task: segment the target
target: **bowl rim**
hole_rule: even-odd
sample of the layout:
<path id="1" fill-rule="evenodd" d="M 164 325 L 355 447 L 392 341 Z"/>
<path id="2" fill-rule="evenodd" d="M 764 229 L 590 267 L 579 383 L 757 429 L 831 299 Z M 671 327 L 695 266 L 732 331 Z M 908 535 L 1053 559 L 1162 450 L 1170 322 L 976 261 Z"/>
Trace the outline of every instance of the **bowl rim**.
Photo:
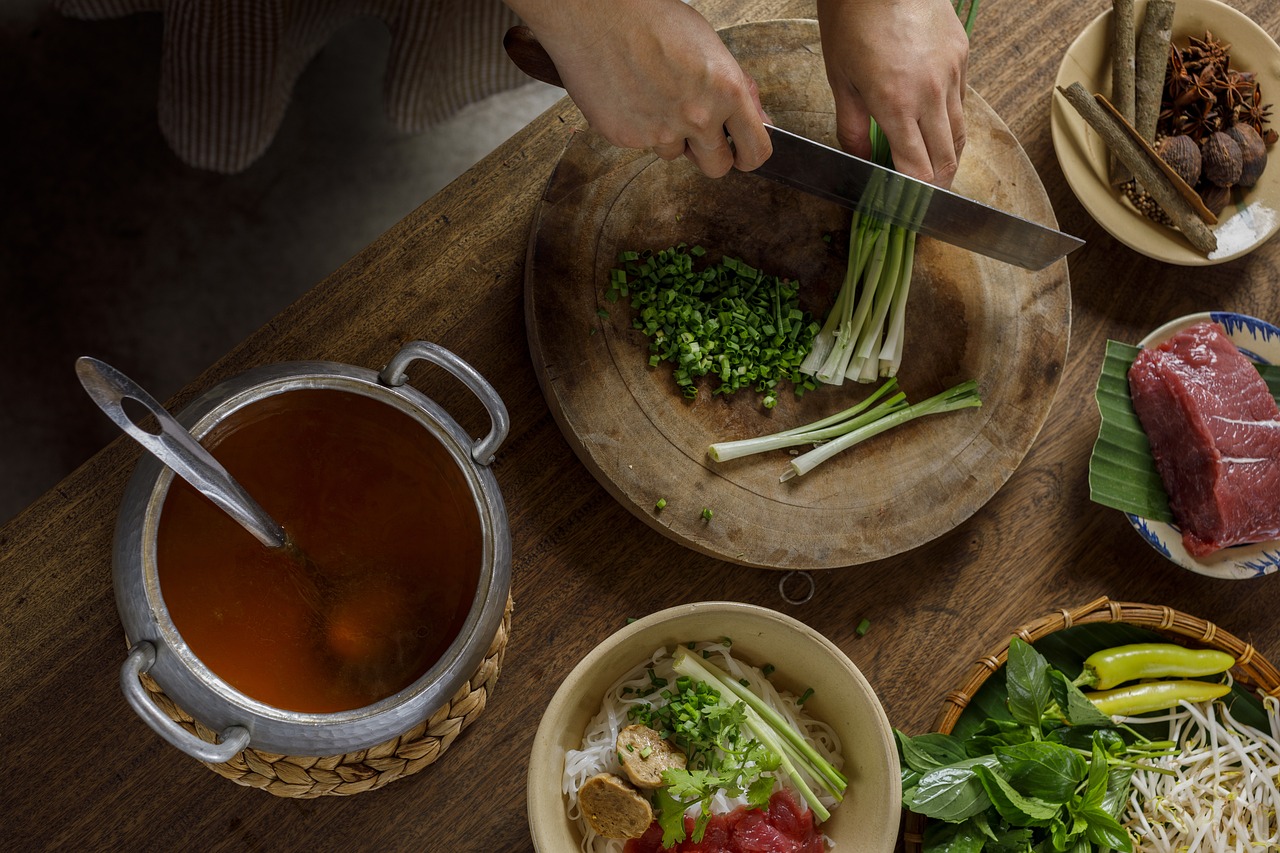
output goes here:
<path id="1" fill-rule="evenodd" d="M 717 615 L 750 619 L 783 631 L 796 633 L 827 653 L 836 665 L 849 675 L 856 691 L 868 697 L 868 707 L 874 718 L 887 771 L 881 793 L 890 819 L 876 840 L 859 842 L 861 851 L 892 850 L 899 835 L 900 822 L 901 780 L 897 770 L 897 747 L 891 724 L 878 696 L 864 675 L 840 648 L 819 631 L 793 617 L 760 605 L 728 600 L 688 602 L 666 608 L 634 620 L 597 643 L 565 676 L 542 714 L 532 744 L 526 782 L 527 816 L 534 849 L 542 853 L 560 853 L 550 829 L 544 830 L 535 822 L 535 815 L 546 809 L 547 801 L 553 799 L 559 804 L 560 815 L 564 814 L 564 794 L 557 788 L 554 797 L 540 787 L 551 772 L 558 778 L 563 772 L 563 754 L 555 739 L 566 713 L 577 706 L 573 704 L 574 685 L 634 638 L 659 631 L 672 624 L 704 622 L 707 629 L 701 632 L 709 636 L 716 634 L 715 625 L 706 620 Z M 647 649 L 636 659 L 637 664 L 653 649 Z M 593 716 L 600 705 L 598 699 L 589 712 Z M 846 751 L 846 772 L 852 756 Z M 865 754 L 870 744 L 864 744 L 860 754 Z M 620 670 L 610 679 L 610 683 L 621 675 Z"/>
<path id="2" fill-rule="evenodd" d="M 1263 174 L 1274 219 L 1266 233 L 1250 245 L 1214 257 L 1202 255 L 1174 230 L 1149 222 L 1121 199 L 1107 181 L 1100 181 L 1096 171 L 1096 159 L 1089 149 L 1079 152 L 1076 135 L 1094 133 L 1056 93 L 1051 97 L 1050 132 L 1057 162 L 1073 194 L 1092 219 L 1121 244 L 1153 260 L 1183 266 L 1208 266 L 1229 262 L 1249 254 L 1280 232 L 1280 181 L 1276 168 Z M 1280 46 L 1262 27 L 1238 9 L 1216 0 L 1179 0 L 1175 21 L 1193 19 L 1190 25 L 1175 24 L 1174 39 L 1185 36 L 1207 18 L 1214 20 L 1212 31 L 1234 45 L 1246 31 L 1250 40 L 1267 47 L 1271 54 L 1250 62 L 1251 71 L 1261 72 L 1280 65 Z M 1106 30 L 1112 10 L 1108 7 L 1091 20 L 1069 45 L 1056 72 L 1054 85 L 1064 88 L 1079 78 L 1080 53 L 1089 52 L 1100 41 L 1103 57 L 1111 55 Z M 1147 0 L 1135 0 L 1135 16 L 1140 20 Z M 1216 231 L 1233 217 L 1227 216 L 1211 227 Z M 1250 205 L 1258 200 L 1256 186 L 1250 189 Z M 1236 205 L 1236 217 L 1250 206 Z"/>
<path id="3" fill-rule="evenodd" d="M 1183 546 L 1180 529 L 1171 524 L 1125 512 L 1126 518 L 1137 533 L 1154 549 L 1172 562 L 1197 574 L 1228 580 L 1247 580 L 1280 572 L 1280 539 L 1230 546 L 1200 559 L 1190 555 Z M 1265 363 L 1280 363 L 1280 328 L 1264 320 L 1236 312 L 1210 311 L 1185 315 L 1165 323 L 1141 339 L 1138 345 L 1145 348 L 1157 345 L 1183 329 L 1201 322 L 1217 322 L 1248 358 Z M 1253 349 L 1245 349 L 1243 341 L 1259 341 L 1259 335 L 1264 336 L 1262 342 L 1271 346 L 1271 359 Z"/>

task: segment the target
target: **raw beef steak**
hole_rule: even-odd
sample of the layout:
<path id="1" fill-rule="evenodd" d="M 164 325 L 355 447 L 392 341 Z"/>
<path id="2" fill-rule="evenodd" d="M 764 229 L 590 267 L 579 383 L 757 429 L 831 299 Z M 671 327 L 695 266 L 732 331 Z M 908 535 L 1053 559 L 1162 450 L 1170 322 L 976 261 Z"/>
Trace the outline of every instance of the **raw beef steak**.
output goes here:
<path id="1" fill-rule="evenodd" d="M 1231 545 L 1280 538 L 1280 411 L 1261 376 L 1216 323 L 1200 323 L 1181 332 L 1157 348 L 1141 351 L 1128 374 L 1134 408 L 1151 445 L 1153 455 L 1189 555 L 1204 556 Z"/>

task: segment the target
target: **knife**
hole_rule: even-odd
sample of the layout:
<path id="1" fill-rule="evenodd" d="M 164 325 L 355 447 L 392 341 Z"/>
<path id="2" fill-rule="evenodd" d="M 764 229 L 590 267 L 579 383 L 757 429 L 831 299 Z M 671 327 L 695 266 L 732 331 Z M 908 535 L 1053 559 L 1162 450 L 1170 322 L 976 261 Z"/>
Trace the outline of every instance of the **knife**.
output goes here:
<path id="1" fill-rule="evenodd" d="M 1043 269 L 1084 244 L 1082 240 L 765 123 L 773 146 L 773 155 L 752 173 L 878 219 L 1032 271 Z M 507 31 L 502 44 L 513 62 L 530 77 L 552 85 L 564 87 L 553 61 L 528 27 L 516 26 Z"/>

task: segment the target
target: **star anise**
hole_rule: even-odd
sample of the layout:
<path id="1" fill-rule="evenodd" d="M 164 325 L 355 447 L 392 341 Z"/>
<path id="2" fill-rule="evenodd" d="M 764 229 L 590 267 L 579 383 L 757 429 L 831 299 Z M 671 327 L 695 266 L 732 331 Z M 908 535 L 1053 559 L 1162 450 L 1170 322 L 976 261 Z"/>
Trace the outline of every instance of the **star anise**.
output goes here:
<path id="1" fill-rule="evenodd" d="M 1175 108 L 1186 107 L 1199 102 L 1213 104 L 1217 102 L 1218 86 L 1217 72 L 1213 66 L 1209 66 L 1191 75 L 1191 83 L 1183 93 L 1174 99 L 1172 103 Z"/>
<path id="2" fill-rule="evenodd" d="M 1193 84 L 1194 80 L 1190 72 L 1186 70 L 1181 51 L 1177 46 L 1171 44 L 1165 82 L 1164 101 L 1173 102 Z"/>
<path id="3" fill-rule="evenodd" d="M 1199 104 L 1193 104 L 1183 109 L 1175 124 L 1175 132 L 1189 136 L 1196 142 L 1201 142 L 1215 132 L 1222 129 L 1221 117 L 1210 101 Z"/>
<path id="4" fill-rule="evenodd" d="M 1184 57 L 1185 64 L 1188 70 L 1194 72 L 1207 67 L 1217 66 L 1225 72 L 1230 60 L 1229 52 L 1231 45 L 1227 43 L 1217 41 L 1210 31 L 1206 31 L 1204 39 L 1188 38 L 1188 45 Z"/>
<path id="5" fill-rule="evenodd" d="M 1271 114 L 1272 104 L 1263 104 L 1259 85 L 1255 82 L 1252 86 L 1252 91 L 1248 99 L 1248 103 L 1236 110 L 1235 121 L 1251 124 L 1265 139 L 1268 135 L 1272 136 L 1271 142 L 1274 142 L 1275 131 L 1267 129 Z"/>

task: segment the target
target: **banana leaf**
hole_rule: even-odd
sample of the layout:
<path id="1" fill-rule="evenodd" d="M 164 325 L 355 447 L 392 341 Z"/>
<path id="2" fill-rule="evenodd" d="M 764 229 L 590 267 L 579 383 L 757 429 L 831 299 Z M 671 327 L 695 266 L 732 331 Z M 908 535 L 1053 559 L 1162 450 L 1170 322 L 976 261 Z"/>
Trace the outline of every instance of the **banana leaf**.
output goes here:
<path id="1" fill-rule="evenodd" d="M 1101 416 L 1099 434 L 1090 457 L 1089 472 L 1090 497 L 1096 503 L 1150 520 L 1173 523 L 1167 496 L 1151 455 L 1150 446 L 1132 406 L 1127 375 L 1140 347 L 1109 340 L 1094 397 Z M 1280 403 L 1280 365 L 1256 365 L 1272 394 Z"/>
<path id="2" fill-rule="evenodd" d="M 1032 644 L 1051 665 L 1073 680 L 1080 674 L 1085 659 L 1094 652 L 1120 645 L 1149 642 L 1169 642 L 1168 638 L 1144 628 L 1124 623 L 1100 623 L 1074 626 L 1057 631 Z M 960 716 L 952 732 L 961 738 L 968 736 L 986 719 L 1012 720 L 1006 701 L 1007 693 L 1003 667 L 984 682 Z M 1269 731 L 1269 722 L 1261 701 L 1256 695 L 1237 685 L 1226 698 L 1236 719 L 1261 731 Z M 1166 736 L 1166 724 L 1162 723 L 1143 733 L 1158 740 Z"/>

